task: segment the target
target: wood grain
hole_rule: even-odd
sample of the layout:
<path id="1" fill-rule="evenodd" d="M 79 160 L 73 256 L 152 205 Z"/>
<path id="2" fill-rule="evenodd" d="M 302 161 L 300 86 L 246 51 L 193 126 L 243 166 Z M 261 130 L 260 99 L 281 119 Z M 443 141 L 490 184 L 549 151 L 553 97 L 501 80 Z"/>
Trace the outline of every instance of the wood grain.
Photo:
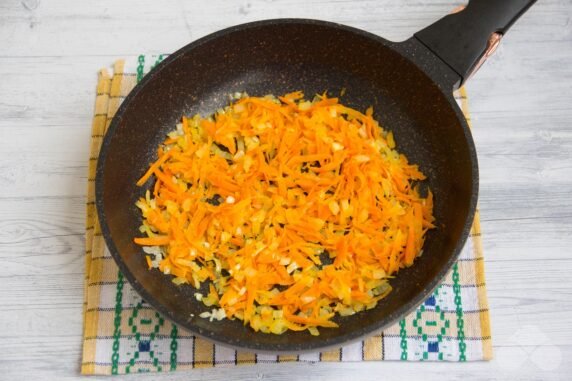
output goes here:
<path id="1" fill-rule="evenodd" d="M 147 0 L 80 2 L 68 0 L 0 1 L 0 259 L 4 262 L 0 274 L 0 380 L 70 380 L 78 378 L 82 332 L 84 212 L 89 135 L 97 69 L 111 64 L 118 57 L 130 57 L 140 53 L 170 53 L 185 44 L 221 28 L 248 21 L 278 17 L 318 18 L 348 24 L 399 42 L 459 5 L 462 1 L 327 0 L 155 1 Z M 369 363 L 361 364 L 296 364 L 262 365 L 204 370 L 164 375 L 140 375 L 142 379 L 284 380 L 305 379 L 325 380 L 354 378 L 367 380 L 418 378 L 421 373 L 426 380 L 457 379 L 565 379 L 572 369 L 572 298 L 572 135 L 572 0 L 544 0 L 536 4 L 506 35 L 500 49 L 468 84 L 475 138 L 480 162 L 480 204 L 487 280 L 496 359 L 489 363 L 451 364 Z"/>

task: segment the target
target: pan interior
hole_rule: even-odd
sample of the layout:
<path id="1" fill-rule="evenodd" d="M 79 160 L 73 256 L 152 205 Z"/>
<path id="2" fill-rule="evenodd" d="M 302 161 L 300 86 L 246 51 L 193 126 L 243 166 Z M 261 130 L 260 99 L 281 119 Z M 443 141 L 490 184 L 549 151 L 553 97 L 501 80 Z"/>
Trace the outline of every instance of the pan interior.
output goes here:
<path id="1" fill-rule="evenodd" d="M 449 267 L 463 236 L 467 218 L 470 214 L 473 167 L 470 150 L 462 124 L 448 97 L 415 65 L 396 52 L 399 45 L 347 28 L 321 24 L 271 23 L 221 33 L 192 44 L 176 53 L 137 88 L 136 95 L 128 98 L 113 122 L 110 136 L 105 140 L 103 162 L 98 171 L 98 205 L 107 242 L 126 276 L 147 301 L 169 318 L 201 335 L 236 347 L 273 352 L 307 350 L 332 346 L 360 337 L 393 321 L 423 299 Z M 140 215 L 134 203 L 147 190 L 134 185 L 155 157 L 157 146 L 183 115 L 208 114 L 229 103 L 229 94 L 246 91 L 250 95 L 280 94 L 301 89 L 308 97 L 327 91 L 330 96 L 338 96 L 343 88 L 346 94 L 340 98 L 343 103 L 363 111 L 370 106 L 374 106 L 374 117 L 388 130 L 393 131 L 399 149 L 429 177 L 426 183 L 435 194 L 435 214 L 438 227 L 429 233 L 422 255 L 411 268 L 401 271 L 391 283 L 395 290 L 374 309 L 339 319 L 340 327 L 336 329 L 321 329 L 318 338 L 306 333 L 288 332 L 282 335 L 256 333 L 238 321 L 210 322 L 197 316 L 207 309 L 193 298 L 195 289 L 190 285 L 175 286 L 169 277 L 148 269 L 141 250 L 131 239 L 139 235 Z"/>

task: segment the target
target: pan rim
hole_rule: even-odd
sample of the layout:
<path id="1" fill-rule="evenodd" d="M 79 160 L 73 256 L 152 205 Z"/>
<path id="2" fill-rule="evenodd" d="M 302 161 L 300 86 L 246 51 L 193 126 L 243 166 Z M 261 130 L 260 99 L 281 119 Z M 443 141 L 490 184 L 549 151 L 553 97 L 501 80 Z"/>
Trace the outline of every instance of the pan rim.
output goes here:
<path id="1" fill-rule="evenodd" d="M 96 169 L 95 194 L 95 202 L 102 234 L 106 245 L 121 272 L 138 294 L 166 318 L 190 331 L 195 335 L 220 345 L 234 349 L 247 350 L 270 354 L 295 354 L 316 352 L 347 345 L 358 341 L 386 328 L 416 309 L 439 285 L 457 260 L 468 238 L 475 214 L 478 196 L 479 177 L 476 150 L 470 129 L 463 114 L 453 96 L 452 88 L 450 93 L 412 58 L 406 56 L 396 47 L 405 42 L 392 42 L 369 32 L 342 24 L 320 20 L 300 18 L 281 18 L 251 22 L 237 25 L 217 31 L 190 43 L 171 54 L 145 76 L 128 94 L 116 112 L 103 139 Z M 462 229 L 461 234 L 449 259 L 427 286 L 415 296 L 381 321 L 360 328 L 328 340 L 304 343 L 304 349 L 298 344 L 286 344 L 277 349 L 267 344 L 260 345 L 253 341 L 249 342 L 231 343 L 203 333 L 199 333 L 188 321 L 171 313 L 169 309 L 157 300 L 142 286 L 123 260 L 113 240 L 105 213 L 103 199 L 103 172 L 110 144 L 117 128 L 121 121 L 126 110 L 137 96 L 154 77 L 160 74 L 163 69 L 181 56 L 206 43 L 233 33 L 252 28 L 274 26 L 279 24 L 317 25 L 352 33 L 381 43 L 413 64 L 433 81 L 440 89 L 454 111 L 463 129 L 472 171 L 472 184 L 467 216 Z"/>

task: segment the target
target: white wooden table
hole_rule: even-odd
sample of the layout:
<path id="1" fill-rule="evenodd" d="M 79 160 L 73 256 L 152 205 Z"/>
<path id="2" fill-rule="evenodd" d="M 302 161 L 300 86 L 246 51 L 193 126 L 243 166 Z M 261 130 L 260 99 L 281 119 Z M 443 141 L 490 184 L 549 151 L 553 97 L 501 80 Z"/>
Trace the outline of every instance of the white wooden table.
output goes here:
<path id="1" fill-rule="evenodd" d="M 81 348 L 83 287 L 84 205 L 90 129 L 97 70 L 119 58 L 145 53 L 168 53 L 203 35 L 231 25 L 265 18 L 286 17 L 319 18 L 349 24 L 395 40 L 402 40 L 451 10 L 459 1 L 403 0 L 334 0 L 146 1 L 0 0 L 0 259 L 0 380 L 65 380 L 78 378 Z M 402 379 L 423 377 L 427 379 L 513 378 L 569 378 L 572 371 L 572 147 L 572 0 L 541 0 L 513 28 L 496 54 L 468 84 L 481 172 L 480 201 L 489 298 L 491 309 L 495 360 L 488 363 L 413 363 L 297 364 L 261 365 L 134 377 L 148 379 L 198 380 L 259 379 Z"/>

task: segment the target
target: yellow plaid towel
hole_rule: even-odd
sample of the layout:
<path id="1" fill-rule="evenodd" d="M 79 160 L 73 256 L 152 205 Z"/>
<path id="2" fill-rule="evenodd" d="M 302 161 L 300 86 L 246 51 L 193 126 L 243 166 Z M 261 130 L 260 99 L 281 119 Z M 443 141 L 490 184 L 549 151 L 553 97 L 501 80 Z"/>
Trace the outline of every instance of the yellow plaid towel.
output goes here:
<path id="1" fill-rule="evenodd" d="M 478 211 L 469 238 L 458 262 L 439 288 L 415 312 L 388 329 L 363 341 L 332 351 L 291 356 L 278 356 L 241 352 L 217 345 L 196 337 L 166 320 L 141 299 L 125 280 L 105 246 L 97 219 L 94 203 L 94 181 L 96 164 L 103 136 L 113 116 L 124 98 L 149 69 L 162 60 L 163 56 L 142 56 L 131 62 L 117 61 L 110 76 L 108 70 L 100 71 L 93 123 L 87 199 L 86 244 L 86 265 L 83 356 L 81 369 L 83 374 L 117 374 L 137 372 L 182 370 L 203 367 L 231 366 L 241 364 L 293 362 L 393 360 L 424 361 L 471 361 L 492 359 L 492 349 Z M 468 113 L 466 95 L 463 89 L 455 95 L 467 117 Z"/>

